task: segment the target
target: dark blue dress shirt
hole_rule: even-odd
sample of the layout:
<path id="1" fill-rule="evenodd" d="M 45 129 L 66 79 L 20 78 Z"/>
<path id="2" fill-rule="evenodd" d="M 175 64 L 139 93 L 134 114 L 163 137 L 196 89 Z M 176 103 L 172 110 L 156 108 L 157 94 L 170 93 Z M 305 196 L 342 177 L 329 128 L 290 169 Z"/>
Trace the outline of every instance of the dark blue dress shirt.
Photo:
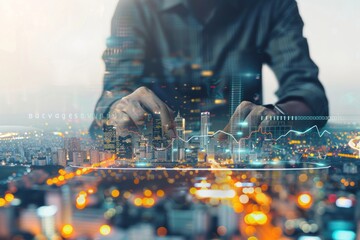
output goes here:
<path id="1" fill-rule="evenodd" d="M 268 64 L 274 72 L 279 82 L 279 87 L 276 93 L 281 103 L 291 99 L 301 100 L 309 106 L 315 115 L 328 116 L 328 103 L 324 89 L 318 79 L 318 68 L 310 58 L 307 40 L 303 36 L 303 23 L 295 0 L 218 0 L 213 10 L 205 22 L 199 21 L 186 0 L 120 0 L 112 20 L 111 35 L 107 40 L 107 48 L 103 56 L 106 66 L 103 94 L 97 104 L 95 111 L 98 117 L 108 113 L 111 104 L 141 86 L 146 86 L 152 90 L 175 111 L 179 111 L 187 121 L 187 128 L 197 128 L 200 118 L 200 111 L 210 111 L 214 125 L 220 128 L 224 127 L 237 106 L 244 99 L 262 105 L 262 83 L 261 70 L 263 64 Z"/>

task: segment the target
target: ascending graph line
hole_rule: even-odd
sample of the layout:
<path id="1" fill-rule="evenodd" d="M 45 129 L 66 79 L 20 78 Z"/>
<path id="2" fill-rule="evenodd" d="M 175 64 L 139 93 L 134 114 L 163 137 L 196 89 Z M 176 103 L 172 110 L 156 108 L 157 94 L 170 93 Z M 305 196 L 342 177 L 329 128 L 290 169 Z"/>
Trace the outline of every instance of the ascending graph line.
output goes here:
<path id="1" fill-rule="evenodd" d="M 164 150 L 168 148 L 173 144 L 175 140 L 179 139 L 185 143 L 189 143 L 192 139 L 197 138 L 215 137 L 217 135 L 221 133 L 226 135 L 232 138 L 235 142 L 235 143 L 239 144 L 241 140 L 246 140 L 251 138 L 253 134 L 258 133 L 260 133 L 264 135 L 268 135 L 271 137 L 269 138 L 265 138 L 265 140 L 272 141 L 277 141 L 285 137 L 291 133 L 294 133 L 298 135 L 302 135 L 307 133 L 314 129 L 316 129 L 318 136 L 322 137 L 325 133 L 330 134 L 332 133 L 326 130 L 322 132 L 320 132 L 320 130 L 317 125 L 315 125 L 311 127 L 304 131 L 290 130 L 285 134 L 282 135 L 277 138 L 273 138 L 273 136 L 271 132 L 263 132 L 261 127 L 257 130 L 249 132 L 251 133 L 246 137 L 240 138 L 238 141 L 233 134 L 220 130 L 216 131 L 214 134 L 206 135 L 196 135 L 192 136 L 187 140 L 184 139 L 178 136 L 177 138 L 173 138 L 171 142 L 172 143 L 167 146 L 162 148 L 158 148 L 152 145 L 152 147 L 156 148 L 158 150 Z M 128 131 L 140 136 L 141 134 L 136 132 L 130 131 Z"/>
<path id="2" fill-rule="evenodd" d="M 289 134 L 292 133 L 296 133 L 294 134 L 300 135 L 305 134 L 315 128 L 317 131 L 319 137 L 322 137 L 325 133 L 330 134 L 332 134 L 329 131 L 325 130 L 321 133 L 317 125 L 314 125 L 314 126 L 304 131 L 303 132 L 294 130 L 290 130 L 285 134 L 280 136 L 276 139 L 274 140 L 277 141 L 281 138 L 285 137 Z"/>
<path id="3" fill-rule="evenodd" d="M 259 129 L 254 131 L 250 132 L 249 136 L 245 137 L 239 139 L 239 141 L 231 134 L 221 130 L 216 131 L 214 134 L 208 135 L 195 135 L 191 137 L 187 140 L 185 140 L 180 137 L 177 137 L 181 140 L 186 143 L 190 142 L 192 139 L 196 138 L 213 137 L 220 133 L 222 133 L 229 136 L 237 143 L 239 143 L 241 140 L 250 139 L 252 135 L 256 133 L 260 133 L 264 135 L 271 135 L 272 137 L 272 133 L 270 132 L 264 132 L 260 131 L 262 130 L 260 127 Z M 269 138 L 271 139 L 265 139 L 268 140 L 275 140 L 271 138 L 273 137 Z"/>
<path id="4" fill-rule="evenodd" d="M 325 133 L 330 134 L 331 134 L 329 131 L 325 130 L 322 132 L 321 133 L 317 125 L 315 125 L 310 128 L 304 131 L 289 130 L 286 134 L 282 135 L 277 138 L 276 139 L 272 138 L 272 134 L 271 132 L 264 132 L 260 131 L 263 130 L 260 128 L 257 130 L 250 132 L 249 136 L 241 138 L 238 141 L 232 134 L 222 131 L 223 130 L 219 130 L 213 134 L 209 135 L 196 135 L 191 137 L 187 140 L 185 140 L 180 137 L 177 137 L 181 140 L 186 143 L 187 143 L 193 139 L 194 138 L 209 137 L 213 137 L 220 133 L 222 133 L 229 136 L 237 143 L 238 143 L 242 140 L 250 139 L 252 135 L 256 133 L 260 133 L 264 135 L 270 135 L 271 137 L 264 140 L 272 140 L 277 141 L 282 138 L 285 137 L 291 133 L 296 133 L 294 134 L 300 135 L 305 134 L 314 129 L 316 129 L 319 136 L 320 137 L 322 137 Z"/>

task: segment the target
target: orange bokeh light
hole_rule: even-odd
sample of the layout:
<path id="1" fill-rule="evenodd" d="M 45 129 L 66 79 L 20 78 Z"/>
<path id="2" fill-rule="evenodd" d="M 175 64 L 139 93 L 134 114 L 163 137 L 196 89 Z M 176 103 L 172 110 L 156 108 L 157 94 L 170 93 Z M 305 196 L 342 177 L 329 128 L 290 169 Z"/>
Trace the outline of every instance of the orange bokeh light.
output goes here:
<path id="1" fill-rule="evenodd" d="M 0 199 L 0 207 L 3 207 L 6 203 L 5 199 L 1 198 Z"/>
<path id="2" fill-rule="evenodd" d="M 159 227 L 157 230 L 157 235 L 160 236 L 166 236 L 167 234 L 167 229 L 164 227 Z"/>
<path id="3" fill-rule="evenodd" d="M 105 224 L 106 225 L 102 225 L 99 230 L 100 234 L 104 236 L 109 235 L 111 232 L 111 228 L 110 226 Z"/>
<path id="4" fill-rule="evenodd" d="M 8 202 L 10 202 L 14 200 L 14 195 L 10 193 L 7 193 L 4 198 L 6 198 L 4 199 Z"/>
<path id="5" fill-rule="evenodd" d="M 116 189 L 114 189 L 113 191 L 112 189 L 111 195 L 113 198 L 117 198 L 120 194 L 120 191 Z"/>
<path id="6" fill-rule="evenodd" d="M 307 209 L 311 207 L 313 200 L 311 195 L 307 193 L 304 193 L 300 194 L 297 198 L 297 203 L 300 208 Z"/>
<path id="7" fill-rule="evenodd" d="M 156 194 L 157 194 L 158 197 L 164 197 L 165 193 L 164 191 L 160 189 L 161 190 L 158 190 Z"/>
<path id="8" fill-rule="evenodd" d="M 147 190 L 144 191 L 144 196 L 149 197 L 153 196 L 152 195 L 152 191 L 147 189 Z"/>
<path id="9" fill-rule="evenodd" d="M 71 236 L 72 232 L 73 234 L 73 230 L 74 230 L 72 225 L 68 224 L 67 224 L 63 226 L 61 231 L 61 235 L 66 238 Z"/>

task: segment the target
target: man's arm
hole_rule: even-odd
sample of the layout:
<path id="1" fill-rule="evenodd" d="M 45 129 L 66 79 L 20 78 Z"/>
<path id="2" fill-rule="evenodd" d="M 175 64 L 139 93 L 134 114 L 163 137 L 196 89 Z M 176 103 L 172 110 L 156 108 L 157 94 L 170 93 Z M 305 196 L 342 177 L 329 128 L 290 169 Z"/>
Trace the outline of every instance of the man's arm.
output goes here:
<path id="1" fill-rule="evenodd" d="M 149 47 L 149 27 L 147 26 L 137 1 L 133 0 L 120 0 L 118 4 L 112 21 L 111 30 L 111 35 L 107 40 L 107 48 L 103 55 L 106 68 L 103 91 L 95 109 L 95 119 L 90 129 L 90 133 L 94 139 L 97 134 L 102 134 L 102 125 L 108 119 L 107 123 L 117 126 L 117 130 L 122 131 L 123 128 L 136 127 L 143 123 L 143 119 L 147 112 L 154 113 L 161 113 L 162 123 L 170 128 L 172 124 L 170 121 L 172 113 L 169 108 L 148 89 L 144 87 L 141 81 L 146 74 L 146 63 Z"/>
<path id="2" fill-rule="evenodd" d="M 235 111 L 224 131 L 229 132 L 236 132 L 241 131 L 244 137 L 249 134 L 249 127 L 265 127 L 271 125 L 277 125 L 276 121 L 271 121 L 267 116 L 283 115 L 283 113 L 290 116 L 328 116 L 328 103 L 323 86 L 318 79 L 318 69 L 314 62 L 310 58 L 307 41 L 303 36 L 303 23 L 298 10 L 297 5 L 295 0 L 273 0 L 269 4 L 272 17 L 270 29 L 264 50 L 267 62 L 274 72 L 279 82 L 279 88 L 276 93 L 279 99 L 277 103 L 277 108 L 272 108 L 261 106 L 245 101 L 241 103 Z M 327 121 L 296 121 L 289 123 L 296 129 L 301 130 L 316 124 L 321 128 Z M 240 122 L 247 122 L 246 128 L 241 126 Z M 277 111 L 280 107 L 281 112 Z"/>
<path id="3" fill-rule="evenodd" d="M 289 115 L 299 115 L 328 116 L 328 103 L 324 89 L 318 78 L 319 71 L 317 67 L 310 57 L 308 44 L 306 38 L 303 37 L 303 27 L 304 25 L 299 13 L 296 0 L 275 0 L 273 7 L 273 14 L 271 30 L 269 34 L 269 40 L 265 50 L 267 57 L 267 62 L 274 72 L 279 82 L 279 88 L 276 94 L 279 98 L 278 105 Z M 303 123 L 301 127 L 307 127 L 313 124 L 324 125 L 327 121 L 317 122 L 309 122 Z"/>
<path id="4" fill-rule="evenodd" d="M 136 86 L 144 72 L 145 44 L 145 33 L 141 26 L 141 19 L 138 11 L 136 7 L 135 1 L 124 0 L 120 0 L 116 8 L 111 24 L 111 36 L 106 40 L 107 48 L 103 54 L 103 58 L 105 65 L 105 73 L 103 83 L 103 90 L 95 108 L 95 119 L 90 129 L 90 134 L 94 137 L 102 131 L 103 120 L 107 118 L 111 105 L 118 100 L 135 90 Z"/>

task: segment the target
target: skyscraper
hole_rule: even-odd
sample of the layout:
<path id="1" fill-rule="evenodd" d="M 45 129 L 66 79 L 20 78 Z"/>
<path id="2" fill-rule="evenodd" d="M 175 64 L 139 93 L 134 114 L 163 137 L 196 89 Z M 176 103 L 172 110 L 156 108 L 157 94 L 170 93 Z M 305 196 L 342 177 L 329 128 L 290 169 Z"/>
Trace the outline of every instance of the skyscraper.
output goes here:
<path id="1" fill-rule="evenodd" d="M 64 149 L 59 149 L 58 148 L 57 153 L 58 164 L 62 166 L 66 167 L 67 163 L 66 154 L 66 150 Z"/>
<path id="2" fill-rule="evenodd" d="M 230 141 L 230 147 L 232 154 L 232 161 L 235 163 L 240 163 L 243 156 L 242 151 L 244 151 L 245 147 L 245 139 L 242 139 L 237 142 L 232 139 Z"/>
<path id="3" fill-rule="evenodd" d="M 167 162 L 168 160 L 168 150 L 167 148 L 163 148 L 165 149 L 158 150 L 157 149 L 154 153 L 156 161 L 161 162 Z"/>
<path id="4" fill-rule="evenodd" d="M 152 146 L 151 148 L 150 143 L 150 142 L 148 138 L 146 136 L 142 135 L 141 136 L 138 143 L 139 155 L 139 159 L 144 160 L 149 160 L 153 158 Z"/>
<path id="5" fill-rule="evenodd" d="M 186 159 L 185 154 L 185 141 L 184 143 L 185 137 L 185 119 L 181 117 L 179 111 L 178 114 L 176 118 L 175 119 L 176 129 L 177 137 L 179 138 L 173 139 L 172 146 L 172 151 L 171 158 L 172 162 L 179 161 L 177 160 L 182 160 Z"/>
<path id="6" fill-rule="evenodd" d="M 82 150 L 81 149 L 80 139 L 75 137 L 71 137 L 73 138 L 68 138 L 64 139 L 64 148 L 66 149 L 67 153 L 67 157 L 70 162 L 73 162 L 73 152 L 77 152 Z"/>
<path id="7" fill-rule="evenodd" d="M 47 239 L 54 239 L 56 236 L 55 217 L 56 212 L 58 211 L 57 207 L 52 205 L 53 206 L 43 206 L 38 208 L 37 210 L 37 214 L 40 218 L 41 220 L 41 224 L 42 232 Z"/>
<path id="8" fill-rule="evenodd" d="M 107 125 L 105 124 L 103 128 L 104 136 L 104 150 L 113 154 L 117 153 L 116 152 L 116 127 L 112 125 Z"/>
<path id="9" fill-rule="evenodd" d="M 95 149 L 91 149 L 90 152 L 90 162 L 91 164 L 95 164 L 100 162 L 100 155 L 99 151 Z"/>
<path id="10" fill-rule="evenodd" d="M 161 148 L 164 142 L 163 139 L 163 131 L 161 122 L 160 113 L 153 115 L 153 140 L 152 142 L 154 147 L 157 148 Z"/>
<path id="11" fill-rule="evenodd" d="M 202 112 L 201 115 L 201 136 L 202 136 L 200 140 L 200 148 L 206 151 L 208 150 L 208 138 L 207 136 L 209 131 L 210 121 L 210 113 L 208 112 Z"/>
<path id="12" fill-rule="evenodd" d="M 177 136 L 183 138 L 181 139 L 185 139 L 185 119 L 180 116 L 180 112 L 178 112 L 178 114 L 176 118 L 175 119 L 176 128 Z"/>
<path id="13" fill-rule="evenodd" d="M 86 151 L 79 151 L 77 152 L 73 152 L 73 164 L 76 166 L 82 166 L 84 163 L 85 158 L 86 160 Z"/>
<path id="14" fill-rule="evenodd" d="M 72 223 L 73 210 L 72 209 L 73 204 L 72 201 L 72 193 L 70 187 L 67 185 L 63 185 L 61 188 L 61 216 L 63 225 Z"/>
<path id="15" fill-rule="evenodd" d="M 126 159 L 128 160 L 132 159 L 132 139 L 131 135 L 128 135 L 123 137 L 121 136 L 117 137 L 116 148 L 116 153 L 118 158 L 122 159 Z"/>

